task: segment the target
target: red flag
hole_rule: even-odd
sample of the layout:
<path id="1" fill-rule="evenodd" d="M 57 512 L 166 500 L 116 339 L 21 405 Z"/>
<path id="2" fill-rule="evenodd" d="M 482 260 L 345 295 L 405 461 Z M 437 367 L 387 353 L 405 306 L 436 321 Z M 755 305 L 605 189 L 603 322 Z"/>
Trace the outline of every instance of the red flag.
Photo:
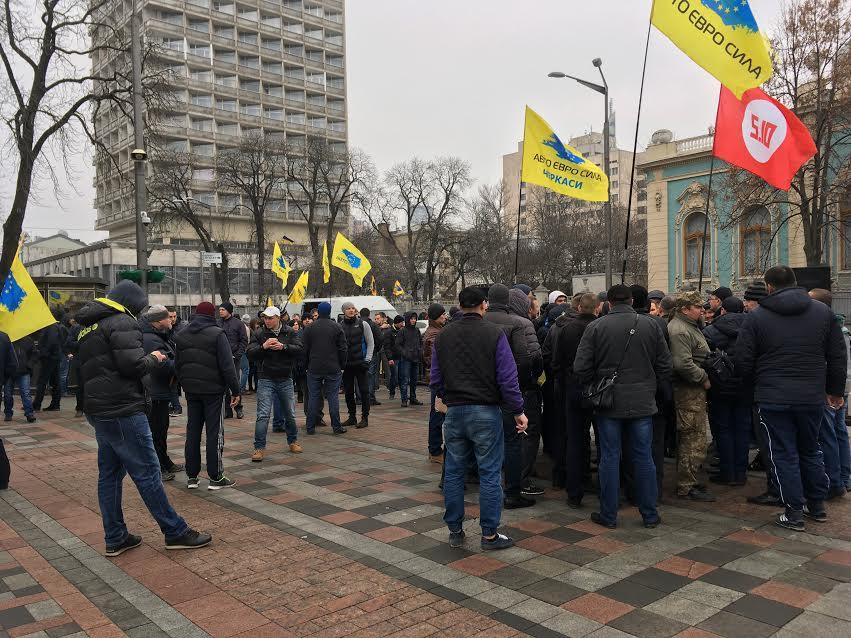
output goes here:
<path id="1" fill-rule="evenodd" d="M 754 88 L 745 92 L 740 100 L 728 89 L 722 85 L 716 121 L 714 156 L 757 175 L 776 188 L 787 191 L 794 176 L 803 164 L 813 157 L 817 148 L 807 128 L 793 112 L 758 88 Z"/>

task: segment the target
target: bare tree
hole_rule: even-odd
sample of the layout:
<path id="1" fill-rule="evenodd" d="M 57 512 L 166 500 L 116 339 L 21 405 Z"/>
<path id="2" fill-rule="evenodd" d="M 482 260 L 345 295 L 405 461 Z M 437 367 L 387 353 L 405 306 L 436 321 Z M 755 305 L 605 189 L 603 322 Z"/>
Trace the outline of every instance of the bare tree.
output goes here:
<path id="1" fill-rule="evenodd" d="M 149 208 L 154 212 L 153 219 L 156 229 L 164 235 L 187 224 L 195 233 L 206 252 L 220 252 L 222 256 L 222 264 L 212 264 L 213 281 L 223 301 L 230 299 L 229 280 L 229 257 L 225 241 L 224 220 L 220 225 L 221 232 L 216 237 L 211 219 L 201 204 L 193 199 L 191 185 L 195 166 L 191 154 L 157 150 L 152 155 L 150 164 L 152 169 L 148 182 L 148 198 Z"/>
<path id="2" fill-rule="evenodd" d="M 823 264 L 827 231 L 832 228 L 843 234 L 837 213 L 841 200 L 849 187 L 849 166 L 847 149 L 851 141 L 851 5 L 848 0 L 791 0 L 783 6 L 779 25 L 772 39 L 775 54 L 774 74 L 767 87 L 767 92 L 796 112 L 809 129 L 817 147 L 816 155 L 796 175 L 787 194 L 773 189 L 759 178 L 740 169 L 732 168 L 724 178 L 725 196 L 733 211 L 725 223 L 730 227 L 738 226 L 754 208 L 764 206 L 779 213 L 772 225 L 772 243 L 782 228 L 794 221 L 800 224 L 804 243 L 803 248 L 808 266 Z"/>
<path id="3" fill-rule="evenodd" d="M 512 280 L 514 265 L 515 225 L 506 218 L 507 189 L 505 183 L 501 181 L 495 184 L 480 186 L 475 196 L 467 200 L 465 210 L 466 242 L 465 249 L 470 255 L 467 273 L 476 275 L 487 282 L 508 282 Z M 523 276 L 522 280 L 527 281 L 528 277 Z"/>
<path id="4" fill-rule="evenodd" d="M 286 150 L 283 143 L 278 139 L 265 134 L 244 136 L 236 149 L 220 152 L 217 159 L 216 174 L 219 188 L 242 196 L 253 222 L 255 239 L 257 244 L 257 264 L 259 280 L 258 300 L 261 304 L 271 289 L 267 282 L 267 269 L 266 264 L 268 253 L 267 246 L 269 240 L 266 229 L 266 218 L 270 202 L 277 199 L 282 200 L 286 189 L 287 172 L 286 159 Z"/>

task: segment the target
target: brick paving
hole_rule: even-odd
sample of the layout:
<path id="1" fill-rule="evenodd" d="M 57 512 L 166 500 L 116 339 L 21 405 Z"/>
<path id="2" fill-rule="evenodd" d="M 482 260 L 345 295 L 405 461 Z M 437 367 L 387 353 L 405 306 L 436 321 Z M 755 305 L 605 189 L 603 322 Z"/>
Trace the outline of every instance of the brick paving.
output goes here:
<path id="1" fill-rule="evenodd" d="M 467 486 L 468 539 L 463 549 L 449 549 L 438 489 L 439 467 L 425 459 L 427 407 L 401 409 L 396 401 L 373 409 L 370 427 L 337 438 L 322 430 L 315 436 L 300 436 L 306 452 L 297 456 L 286 451 L 282 434 L 271 434 L 265 462 L 251 464 L 253 397 L 247 398 L 246 420 L 226 420 L 225 471 L 238 482 L 236 488 L 217 492 L 187 490 L 183 473 L 166 487 L 174 505 L 191 524 L 214 534 L 212 546 L 193 552 L 165 552 L 161 534 L 127 480 L 124 516 L 131 530 L 144 536 L 143 546 L 114 559 L 105 558 L 96 494 L 96 445 L 88 425 L 67 411 L 45 414 L 32 426 L 19 419 L 0 425 L 14 467 L 10 490 L 0 493 L 0 638 L 74 636 L 203 637 L 282 636 L 573 636 L 649 638 L 848 637 L 851 630 L 851 499 L 829 505 L 830 521 L 799 534 L 771 526 L 773 510 L 747 505 L 744 497 L 763 487 L 755 474 L 745 488 L 721 491 L 718 504 L 695 504 L 668 497 L 662 507 L 663 526 L 646 531 L 636 511 L 623 508 L 617 530 L 605 530 L 587 520 L 596 503 L 592 494 L 582 510 L 567 509 L 561 493 L 549 488 L 534 508 L 504 512 L 502 529 L 516 539 L 515 549 L 483 554 L 478 547 L 476 485 Z M 171 449 L 181 458 L 184 418 L 172 419 Z"/>

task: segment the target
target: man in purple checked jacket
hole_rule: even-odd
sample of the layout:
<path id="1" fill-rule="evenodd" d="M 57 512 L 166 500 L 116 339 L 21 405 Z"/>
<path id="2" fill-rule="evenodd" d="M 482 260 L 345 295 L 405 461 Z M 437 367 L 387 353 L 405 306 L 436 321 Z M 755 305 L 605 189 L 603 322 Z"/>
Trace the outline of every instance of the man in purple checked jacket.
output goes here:
<path id="1" fill-rule="evenodd" d="M 511 538 L 498 532 L 503 501 L 501 475 L 504 453 L 504 441 L 501 406 L 513 413 L 518 432 L 524 433 L 528 422 L 523 410 L 523 399 L 518 382 L 517 368 L 504 331 L 495 324 L 483 321 L 483 316 L 487 310 L 486 292 L 481 287 L 468 287 L 461 291 L 458 299 L 464 317 L 447 325 L 436 339 L 431 364 L 430 386 L 447 407 L 444 429 L 445 458 L 444 497 L 446 510 L 444 519 L 449 529 L 450 547 L 462 547 L 465 536 L 462 526 L 464 515 L 464 479 L 468 459 L 474 454 L 478 466 L 480 483 L 480 522 L 482 530 L 481 546 L 483 550 L 505 549 L 515 544 Z"/>

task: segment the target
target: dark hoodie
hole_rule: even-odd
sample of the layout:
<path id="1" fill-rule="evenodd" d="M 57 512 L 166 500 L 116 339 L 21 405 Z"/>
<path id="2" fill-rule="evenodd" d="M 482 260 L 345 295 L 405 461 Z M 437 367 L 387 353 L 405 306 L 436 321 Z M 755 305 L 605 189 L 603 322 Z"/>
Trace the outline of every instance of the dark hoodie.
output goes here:
<path id="1" fill-rule="evenodd" d="M 726 313 L 717 318 L 703 330 L 704 335 L 711 350 L 723 350 L 735 363 L 736 346 L 741 328 L 746 318 L 745 313 Z M 743 381 L 737 369 L 733 377 L 722 389 L 714 386 L 709 391 L 710 397 L 739 397 L 752 400 L 753 390 L 750 384 Z"/>
<path id="2" fill-rule="evenodd" d="M 230 344 L 225 333 L 212 316 L 198 314 L 192 317 L 187 327 L 175 336 L 176 358 L 175 366 L 178 379 L 187 395 L 223 395 L 228 388 L 233 396 L 239 396 L 240 390 Z"/>
<path id="3" fill-rule="evenodd" d="M 158 364 L 143 380 L 145 385 L 152 400 L 171 400 L 171 382 L 175 374 L 175 352 L 170 339 L 170 330 L 160 331 L 154 328 L 145 317 L 139 320 L 143 335 L 143 346 L 146 354 L 157 350 L 168 357 L 164 362 Z"/>
<path id="4" fill-rule="evenodd" d="M 145 410 L 145 395 L 142 380 L 158 363 L 154 357 L 145 354 L 142 342 L 142 332 L 135 317 L 147 303 L 143 290 L 133 282 L 125 280 L 120 282 L 108 294 L 106 298 L 96 299 L 86 305 L 77 312 L 76 320 L 83 327 L 78 337 L 81 381 L 84 385 L 84 410 L 87 415 L 100 418 L 111 418 L 142 414 Z"/>
<path id="5" fill-rule="evenodd" d="M 766 404 L 824 406 L 825 394 L 840 396 L 844 394 L 846 375 L 846 357 L 843 336 L 831 310 L 825 305 L 810 298 L 805 290 L 798 288 L 783 288 L 765 297 L 758 308 L 746 314 L 738 335 L 735 360 L 736 369 L 743 379 L 754 383 L 756 402 Z"/>
<path id="6" fill-rule="evenodd" d="M 396 345 L 402 359 L 419 363 L 422 358 L 422 337 L 418 328 L 410 325 L 410 318 L 418 316 L 416 312 L 408 312 L 404 314 L 405 322 L 403 328 L 398 332 Z"/>

